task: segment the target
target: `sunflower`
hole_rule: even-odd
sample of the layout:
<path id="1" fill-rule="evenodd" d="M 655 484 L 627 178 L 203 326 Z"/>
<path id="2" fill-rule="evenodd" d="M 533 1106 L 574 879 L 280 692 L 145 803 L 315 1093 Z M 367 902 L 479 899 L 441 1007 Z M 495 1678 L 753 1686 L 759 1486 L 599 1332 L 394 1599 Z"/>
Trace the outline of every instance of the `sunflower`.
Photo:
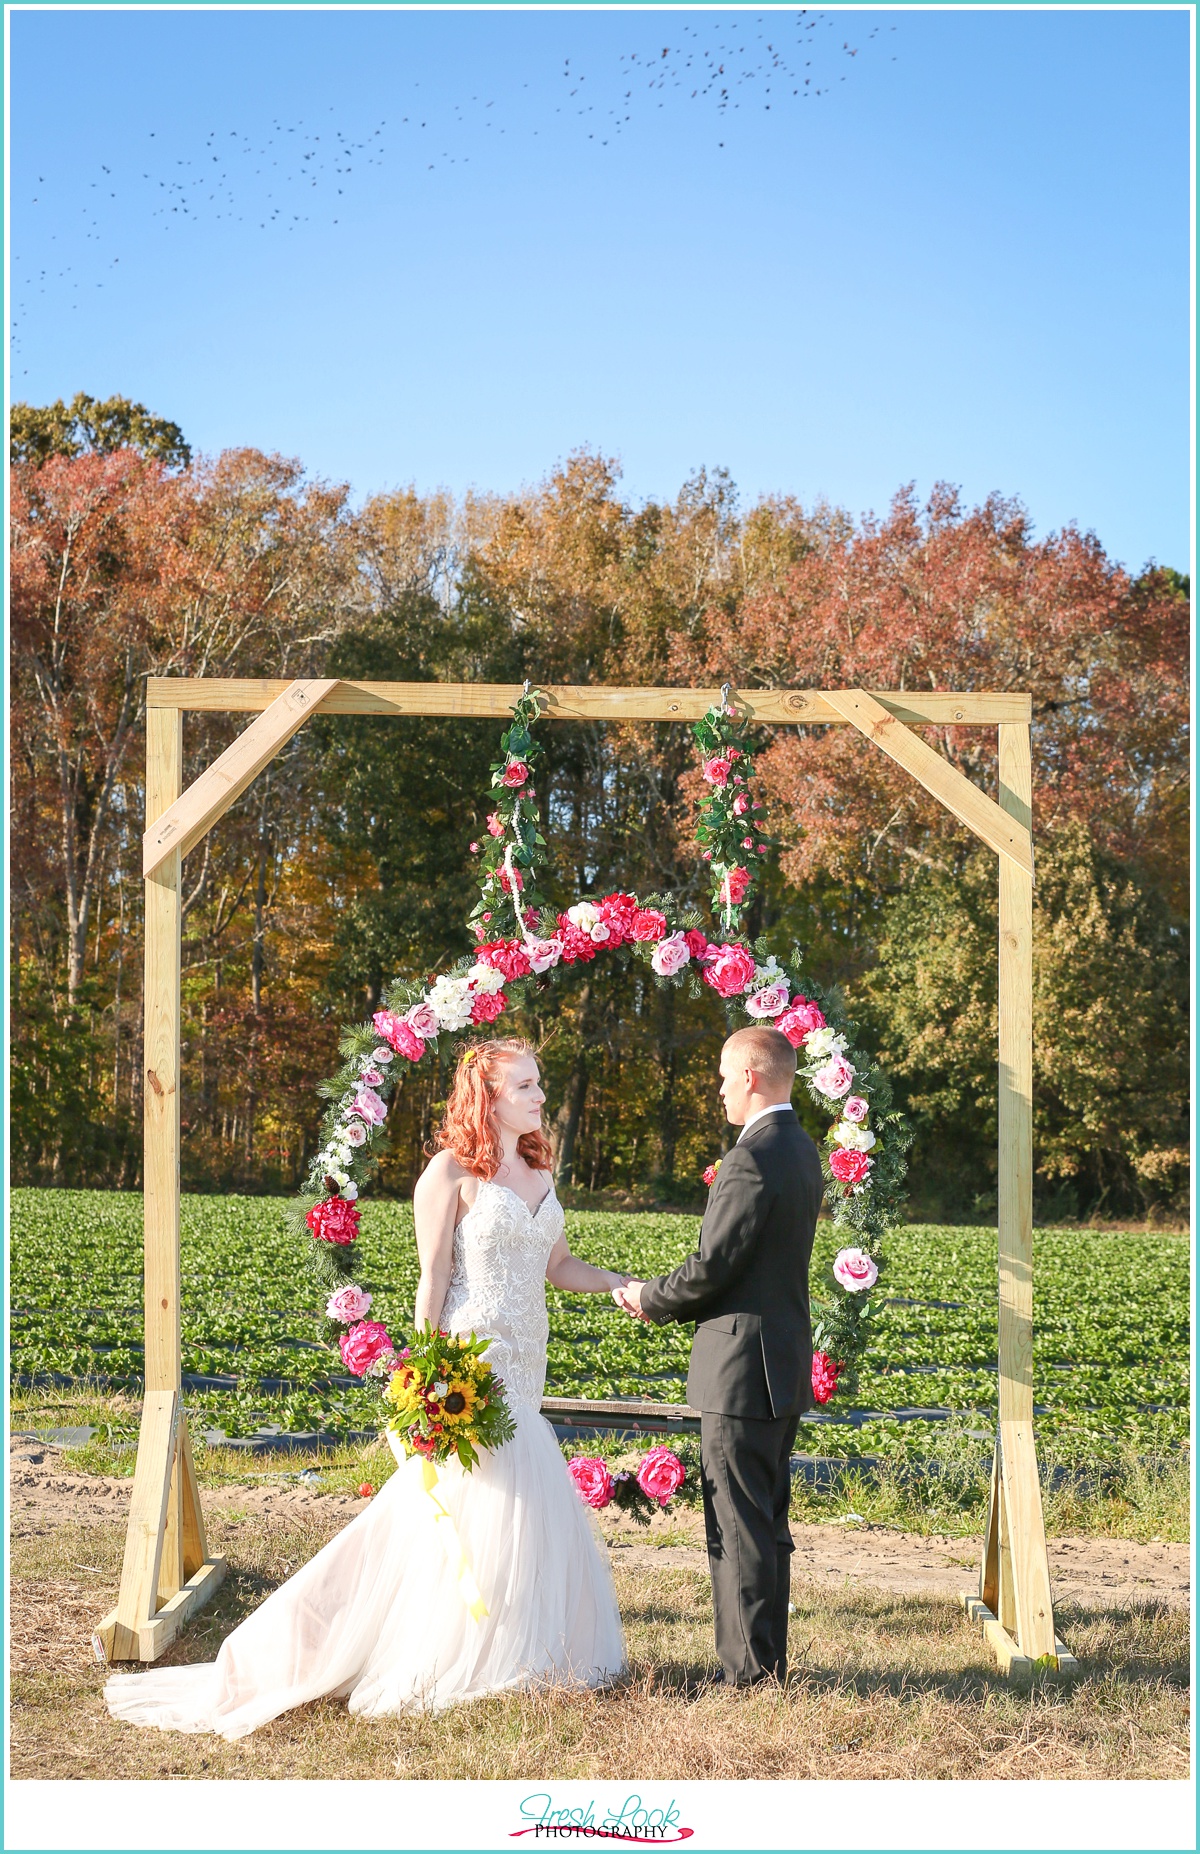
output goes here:
<path id="1" fill-rule="evenodd" d="M 477 1387 L 466 1377 L 453 1379 L 442 1401 L 442 1420 L 448 1425 L 461 1425 L 471 1422 L 477 1397 Z"/>

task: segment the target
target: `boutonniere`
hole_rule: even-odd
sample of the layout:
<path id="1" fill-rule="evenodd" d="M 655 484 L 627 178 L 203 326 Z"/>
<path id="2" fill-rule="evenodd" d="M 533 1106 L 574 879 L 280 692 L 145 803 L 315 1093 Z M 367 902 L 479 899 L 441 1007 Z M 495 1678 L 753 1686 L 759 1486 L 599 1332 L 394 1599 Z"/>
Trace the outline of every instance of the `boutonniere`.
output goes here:
<path id="1" fill-rule="evenodd" d="M 718 1159 L 705 1168 L 701 1175 L 702 1181 L 706 1186 L 711 1188 L 715 1182 L 722 1161 Z"/>

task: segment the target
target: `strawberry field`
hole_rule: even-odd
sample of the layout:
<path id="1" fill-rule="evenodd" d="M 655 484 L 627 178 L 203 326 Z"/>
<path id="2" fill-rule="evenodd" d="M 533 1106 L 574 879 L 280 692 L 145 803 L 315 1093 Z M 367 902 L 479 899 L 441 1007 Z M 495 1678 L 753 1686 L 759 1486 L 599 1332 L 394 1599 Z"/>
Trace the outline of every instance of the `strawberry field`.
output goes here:
<path id="1" fill-rule="evenodd" d="M 1100 1461 L 1130 1449 L 1161 1449 L 1188 1436 L 1189 1247 L 1178 1234 L 1080 1231 L 1035 1234 L 1035 1398 L 1039 1440 L 1061 1460 Z M 378 1389 L 347 1378 L 317 1335 L 316 1294 L 305 1268 L 306 1245 L 288 1233 L 279 1200 L 184 1196 L 182 1208 L 184 1394 L 196 1430 L 246 1437 L 269 1425 L 293 1433 L 345 1434 L 378 1427 Z M 842 1458 L 881 1450 L 933 1456 L 949 1427 L 986 1436 L 996 1417 L 996 1237 L 991 1229 L 911 1226 L 891 1238 L 887 1304 L 853 1402 L 841 1396 L 802 1429 L 799 1448 Z M 19 1190 L 13 1193 L 10 1286 L 13 1372 L 24 1382 L 47 1375 L 138 1390 L 142 1365 L 141 1198 L 136 1194 Z M 548 1395 L 683 1402 L 690 1328 L 635 1326 L 605 1297 L 551 1293 Z M 568 1239 L 584 1258 L 644 1276 L 664 1272 L 691 1250 L 698 1225 L 694 1216 L 568 1212 Z M 398 1332 L 410 1314 L 418 1270 L 410 1205 L 375 1202 L 364 1205 L 356 1278 L 376 1297 L 370 1314 Z M 818 1233 L 813 1286 L 832 1257 L 832 1231 L 823 1223 Z"/>

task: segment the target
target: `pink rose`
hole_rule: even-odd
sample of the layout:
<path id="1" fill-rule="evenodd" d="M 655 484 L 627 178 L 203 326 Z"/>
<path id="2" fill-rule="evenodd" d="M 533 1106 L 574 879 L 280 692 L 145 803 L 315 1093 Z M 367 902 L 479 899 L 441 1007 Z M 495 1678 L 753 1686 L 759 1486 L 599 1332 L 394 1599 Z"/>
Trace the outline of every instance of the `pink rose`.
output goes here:
<path id="1" fill-rule="evenodd" d="M 343 1126 L 342 1131 L 343 1136 L 350 1145 L 357 1148 L 365 1144 L 368 1136 L 365 1128 L 360 1120 L 351 1120 Z"/>
<path id="2" fill-rule="evenodd" d="M 361 1214 L 356 1205 L 339 1197 L 332 1197 L 319 1202 L 307 1213 L 306 1222 L 315 1239 L 347 1246 L 357 1238 Z"/>
<path id="3" fill-rule="evenodd" d="M 353 1284 L 348 1284 L 334 1291 L 326 1305 L 326 1317 L 349 1325 L 364 1318 L 372 1303 L 372 1295 Z"/>
<path id="4" fill-rule="evenodd" d="M 792 998 L 791 1012 L 795 1014 L 801 1026 L 802 1034 L 806 1035 L 813 1030 L 826 1027 L 826 1020 L 817 1003 L 808 1000 L 801 993 Z"/>
<path id="5" fill-rule="evenodd" d="M 375 1065 L 387 1067 L 394 1059 L 394 1052 L 386 1046 L 378 1046 L 371 1053 L 371 1060 Z"/>
<path id="6" fill-rule="evenodd" d="M 785 1010 L 788 1000 L 788 988 L 786 984 L 777 982 L 763 988 L 747 997 L 744 1002 L 745 1009 L 752 1016 L 758 1018 L 777 1018 Z"/>
<path id="7" fill-rule="evenodd" d="M 488 815 L 486 822 L 488 832 L 494 838 L 500 838 L 504 832 L 504 826 L 496 812 Z"/>
<path id="8" fill-rule="evenodd" d="M 739 906 L 744 899 L 750 882 L 749 870 L 741 866 L 737 866 L 728 872 L 722 880 L 721 893 L 730 906 Z"/>
<path id="9" fill-rule="evenodd" d="M 515 789 L 525 784 L 529 776 L 527 764 L 517 758 L 508 762 L 502 775 L 502 784 L 511 789 Z"/>
<path id="10" fill-rule="evenodd" d="M 350 1111 L 360 1116 L 363 1121 L 370 1125 L 380 1125 L 386 1117 L 387 1107 L 383 1100 L 370 1087 L 360 1087 L 357 1091 Z"/>
<path id="11" fill-rule="evenodd" d="M 729 998 L 745 992 L 754 983 L 755 959 L 745 948 L 736 944 L 725 944 L 716 949 L 715 956 L 704 971 L 704 980 L 723 998 Z"/>
<path id="12" fill-rule="evenodd" d="M 854 1149 L 837 1148 L 830 1155 L 829 1162 L 831 1174 L 841 1183 L 853 1186 L 862 1183 L 868 1176 L 872 1166 L 872 1162 L 868 1154 Z"/>
<path id="13" fill-rule="evenodd" d="M 685 1470 L 679 1458 L 666 1446 L 656 1446 L 647 1452 L 638 1468 L 636 1476 L 638 1484 L 646 1495 L 658 1501 L 664 1507 L 685 1479 Z"/>
<path id="14" fill-rule="evenodd" d="M 508 868 L 502 868 L 499 872 L 499 880 L 502 890 L 507 893 L 512 892 L 514 881 L 517 893 L 524 889 L 524 879 L 520 871 L 515 868 L 512 871 L 512 880 Z"/>
<path id="15" fill-rule="evenodd" d="M 409 1024 L 390 1011 L 384 1010 L 374 1013 L 373 1023 L 378 1033 L 385 1038 L 395 1052 L 403 1055 L 412 1061 L 419 1061 L 424 1052 L 424 1042 L 413 1030 Z"/>
<path id="16" fill-rule="evenodd" d="M 842 1057 L 835 1055 L 818 1071 L 811 1078 L 814 1087 L 828 1098 L 836 1100 L 847 1093 L 852 1084 L 855 1072 L 853 1066 Z"/>
<path id="17" fill-rule="evenodd" d="M 799 1048 L 805 1033 L 804 1027 L 798 1019 L 798 1014 L 794 1011 L 787 1011 L 775 1020 L 774 1027 L 785 1035 L 794 1048 Z"/>
<path id="18" fill-rule="evenodd" d="M 557 938 L 546 939 L 534 938 L 526 949 L 532 971 L 539 974 L 543 973 L 557 964 L 562 955 L 563 949 L 561 940 Z"/>
<path id="19" fill-rule="evenodd" d="M 660 940 L 666 933 L 666 919 L 662 913 L 654 909 L 638 909 L 631 919 L 630 934 L 633 939 L 639 941 Z"/>
<path id="20" fill-rule="evenodd" d="M 863 1098 L 855 1095 L 850 1095 L 843 1104 L 842 1113 L 844 1118 L 854 1124 L 861 1124 L 867 1117 L 869 1110 L 869 1102 Z"/>
<path id="21" fill-rule="evenodd" d="M 362 1378 L 376 1359 L 392 1352 L 392 1343 L 383 1324 L 378 1322 L 362 1321 L 340 1338 L 339 1345 L 343 1361 L 347 1369 L 355 1375 Z"/>
<path id="22" fill-rule="evenodd" d="M 878 1267 L 871 1257 L 859 1248 L 849 1248 L 839 1251 L 832 1266 L 833 1275 L 841 1286 L 851 1292 L 860 1293 L 868 1290 L 875 1285 L 878 1278 Z"/>
<path id="23" fill-rule="evenodd" d="M 733 810 L 736 815 L 742 816 L 750 809 L 750 800 L 747 794 L 740 791 L 735 797 L 733 803 Z"/>
<path id="24" fill-rule="evenodd" d="M 384 1081 L 383 1073 L 369 1064 L 360 1070 L 359 1081 L 374 1089 Z"/>
<path id="25" fill-rule="evenodd" d="M 426 999 L 422 999 L 412 1006 L 404 1015 L 402 1021 L 423 1041 L 437 1036 L 439 1028 L 439 1020 L 435 1009 Z"/>
<path id="26" fill-rule="evenodd" d="M 568 1464 L 568 1470 L 582 1499 L 591 1507 L 598 1510 L 608 1505 L 613 1497 L 613 1482 L 605 1463 L 601 1460 L 584 1457 L 575 1457 Z"/>
<path id="27" fill-rule="evenodd" d="M 508 1000 L 503 990 L 491 993 L 474 993 L 472 998 L 471 1019 L 472 1024 L 491 1024 L 507 1007 Z"/>
<path id="28" fill-rule="evenodd" d="M 691 955 L 685 937 L 682 932 L 676 932 L 668 937 L 660 940 L 651 957 L 651 964 L 654 971 L 662 976 L 671 976 L 679 971 L 691 961 Z"/>
<path id="29" fill-rule="evenodd" d="M 723 787 L 727 784 L 732 766 L 728 757 L 714 756 L 703 762 L 702 773 L 704 779 L 711 784 L 718 787 Z"/>

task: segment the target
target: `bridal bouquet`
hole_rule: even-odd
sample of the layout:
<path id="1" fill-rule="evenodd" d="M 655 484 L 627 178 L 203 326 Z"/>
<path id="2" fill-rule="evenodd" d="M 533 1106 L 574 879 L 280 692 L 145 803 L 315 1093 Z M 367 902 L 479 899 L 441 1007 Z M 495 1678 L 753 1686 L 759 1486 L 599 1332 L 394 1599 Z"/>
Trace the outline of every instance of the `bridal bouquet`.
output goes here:
<path id="1" fill-rule="evenodd" d="M 427 1324 L 409 1335 L 407 1343 L 388 1360 L 388 1381 L 382 1395 L 393 1411 L 387 1425 L 408 1455 L 418 1455 L 435 1464 L 455 1457 L 469 1472 L 479 1459 L 479 1449 L 497 1448 L 513 1436 L 516 1427 L 506 1402 L 502 1384 L 483 1355 L 488 1339 L 447 1334 Z"/>

